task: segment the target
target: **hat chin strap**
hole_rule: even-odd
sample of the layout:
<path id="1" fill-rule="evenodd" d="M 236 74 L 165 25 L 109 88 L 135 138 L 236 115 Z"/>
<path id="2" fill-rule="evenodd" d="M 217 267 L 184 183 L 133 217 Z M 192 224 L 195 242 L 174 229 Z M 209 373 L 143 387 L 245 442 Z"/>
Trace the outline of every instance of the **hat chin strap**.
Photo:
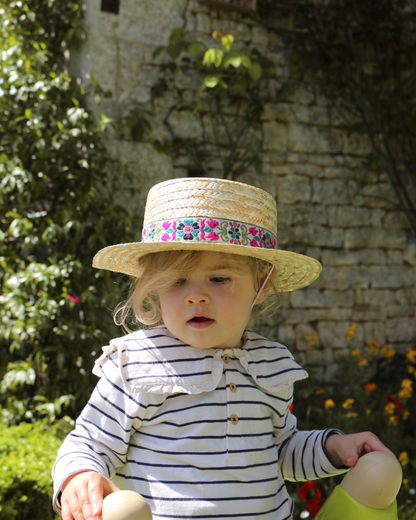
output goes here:
<path id="1" fill-rule="evenodd" d="M 273 265 L 259 290 L 252 304 L 250 311 L 251 312 L 258 299 L 260 295 L 267 283 L 274 269 L 274 267 Z"/>

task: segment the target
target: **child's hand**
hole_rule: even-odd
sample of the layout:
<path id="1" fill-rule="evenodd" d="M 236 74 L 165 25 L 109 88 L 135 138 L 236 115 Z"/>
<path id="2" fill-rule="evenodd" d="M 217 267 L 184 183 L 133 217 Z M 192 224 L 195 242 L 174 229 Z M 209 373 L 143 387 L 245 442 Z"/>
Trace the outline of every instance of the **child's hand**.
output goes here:
<path id="1" fill-rule="evenodd" d="M 333 434 L 328 437 L 325 444 L 325 451 L 332 464 L 337 467 L 340 467 L 344 465 L 354 467 L 360 457 L 369 452 L 376 451 L 381 451 L 389 454 L 395 457 L 395 456 L 375 435 L 369 432 L 356 433 L 358 434 L 343 435 Z"/>
<path id="2" fill-rule="evenodd" d="M 85 471 L 69 476 L 62 487 L 63 490 L 61 498 L 61 514 L 63 520 L 95 520 L 102 512 L 102 506 L 103 498 L 112 493 L 119 490 L 111 481 L 102 475 L 94 471 Z"/>

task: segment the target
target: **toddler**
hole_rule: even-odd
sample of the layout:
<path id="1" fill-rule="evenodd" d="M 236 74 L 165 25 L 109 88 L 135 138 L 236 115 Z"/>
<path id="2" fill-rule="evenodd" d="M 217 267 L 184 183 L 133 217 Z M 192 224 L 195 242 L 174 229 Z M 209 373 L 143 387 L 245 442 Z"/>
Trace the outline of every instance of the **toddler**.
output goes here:
<path id="1" fill-rule="evenodd" d="M 274 303 L 280 292 L 291 291 L 308 285 L 318 277 L 322 266 L 312 258 L 276 249 L 276 204 L 271 196 L 258 188 L 227 180 L 187 178 L 163 182 L 151 188 L 147 200 L 142 242 L 116 245 L 101 250 L 94 259 L 95 267 L 135 276 L 134 290 L 129 300 L 116 311 L 116 322 L 126 327 L 131 315 L 143 326 L 123 337 L 112 340 L 96 363 L 94 372 L 100 379 L 73 432 L 69 434 L 59 451 L 53 471 L 55 488 L 54 507 L 64 520 L 91 520 L 101 514 L 103 497 L 121 488 L 137 491 L 149 502 L 154 519 L 180 520 L 184 519 L 283 520 L 292 518 L 293 504 L 283 480 L 301 481 L 343 473 L 368 451 L 389 451 L 371 432 L 348 435 L 333 427 L 323 431 L 297 431 L 295 418 L 290 412 L 294 382 L 308 376 L 285 347 L 245 329 L 251 316 L 264 314 Z"/>

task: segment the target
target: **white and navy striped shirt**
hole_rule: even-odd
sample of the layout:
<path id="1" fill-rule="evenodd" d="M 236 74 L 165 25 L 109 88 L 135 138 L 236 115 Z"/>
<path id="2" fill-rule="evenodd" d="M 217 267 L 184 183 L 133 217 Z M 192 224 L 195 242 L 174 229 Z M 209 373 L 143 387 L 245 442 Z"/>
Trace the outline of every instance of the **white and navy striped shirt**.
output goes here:
<path id="1" fill-rule="evenodd" d="M 238 349 L 198 349 L 183 343 L 171 335 L 163 325 L 114 340 L 106 347 L 94 370 L 101 378 L 73 431 L 60 448 L 53 472 L 55 487 L 55 508 L 60 511 L 56 498 L 62 483 L 70 474 L 83 470 L 95 470 L 112 479 L 119 488 L 136 490 L 149 501 L 154 519 L 180 520 L 185 519 L 282 520 L 291 518 L 293 506 L 282 479 L 302 481 L 319 478 L 343 472 L 330 463 L 323 448 L 328 435 L 341 432 L 332 429 L 321 431 L 297 431 L 295 417 L 288 411 L 293 399 L 293 382 L 307 377 L 307 373 L 296 363 L 287 348 L 249 331 L 244 332 L 244 346 Z"/>

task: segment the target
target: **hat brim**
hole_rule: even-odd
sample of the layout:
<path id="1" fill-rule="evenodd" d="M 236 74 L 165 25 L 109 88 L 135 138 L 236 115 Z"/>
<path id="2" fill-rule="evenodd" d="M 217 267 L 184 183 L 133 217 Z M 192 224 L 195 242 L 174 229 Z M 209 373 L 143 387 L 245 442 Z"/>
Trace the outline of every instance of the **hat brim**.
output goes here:
<path id="1" fill-rule="evenodd" d="M 98 251 L 93 260 L 93 267 L 121 273 L 135 277 L 139 277 L 141 273 L 139 262 L 140 258 L 147 254 L 168 251 L 194 250 L 234 254 L 255 257 L 268 262 L 274 266 L 274 279 L 279 290 L 283 292 L 292 291 L 310 285 L 319 275 L 322 269 L 321 263 L 310 257 L 296 253 L 282 250 L 257 248 L 253 247 L 229 244 L 166 242 L 156 242 L 152 243 L 142 242 L 135 242 L 110 246 Z"/>

